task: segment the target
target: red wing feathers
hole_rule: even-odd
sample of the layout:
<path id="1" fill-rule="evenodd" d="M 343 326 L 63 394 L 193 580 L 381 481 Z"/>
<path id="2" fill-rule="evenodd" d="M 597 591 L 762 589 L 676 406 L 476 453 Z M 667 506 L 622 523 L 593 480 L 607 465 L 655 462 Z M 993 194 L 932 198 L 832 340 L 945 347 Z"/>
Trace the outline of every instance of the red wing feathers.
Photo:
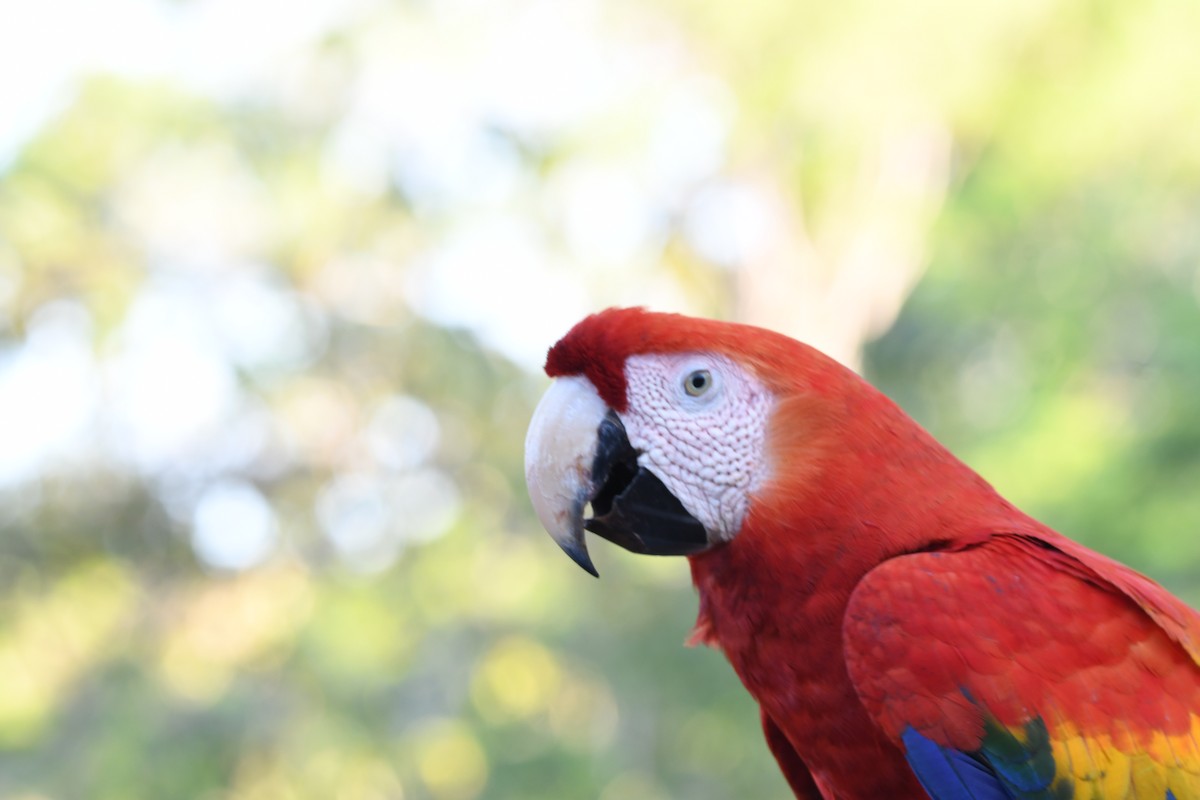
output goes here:
<path id="1" fill-rule="evenodd" d="M 1076 796 L 1125 797 L 1200 797 L 1200 671 L 1194 651 L 1200 617 L 1145 577 L 1067 541 L 1001 534 L 967 549 L 906 555 L 887 561 L 869 573 L 853 592 L 844 623 L 844 648 L 850 677 L 870 716 L 897 743 L 909 728 L 941 746 L 966 753 L 980 753 L 986 736 L 1009 731 L 1019 739 L 1031 724 L 1044 725 L 1053 755 L 1055 785 L 1070 784 Z"/>
<path id="2" fill-rule="evenodd" d="M 1065 569 L 1074 568 L 1082 577 L 1113 588 L 1130 598 L 1161 627 L 1167 635 L 1184 647 L 1195 663 L 1200 664 L 1200 615 L 1157 583 L 1127 566 L 1088 549 L 1066 537 L 1056 536 L 1046 542 L 1052 548 L 1046 551 L 1055 562 Z"/>

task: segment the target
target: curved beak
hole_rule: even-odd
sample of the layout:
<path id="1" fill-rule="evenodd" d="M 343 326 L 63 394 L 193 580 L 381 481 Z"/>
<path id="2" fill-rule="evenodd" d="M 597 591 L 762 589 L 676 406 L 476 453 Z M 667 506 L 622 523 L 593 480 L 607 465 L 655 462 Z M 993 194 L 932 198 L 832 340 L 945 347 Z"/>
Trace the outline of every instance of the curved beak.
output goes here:
<path id="1" fill-rule="evenodd" d="M 589 530 L 633 552 L 660 555 L 689 555 L 705 549 L 710 545 L 708 533 L 651 471 L 639 465 L 639 452 L 632 447 L 618 415 L 608 408 L 587 378 L 572 376 L 557 379 L 544 395 L 532 417 L 526 440 L 525 465 L 528 490 L 535 512 L 550 535 L 577 564 L 593 575 L 599 577 L 588 553 L 584 531 Z"/>

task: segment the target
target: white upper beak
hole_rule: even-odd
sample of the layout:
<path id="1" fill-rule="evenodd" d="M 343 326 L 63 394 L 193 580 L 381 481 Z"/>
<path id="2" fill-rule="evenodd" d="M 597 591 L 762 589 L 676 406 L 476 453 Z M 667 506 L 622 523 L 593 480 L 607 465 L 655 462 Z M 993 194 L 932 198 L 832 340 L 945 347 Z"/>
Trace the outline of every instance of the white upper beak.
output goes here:
<path id="1" fill-rule="evenodd" d="M 584 538 L 584 508 L 596 492 L 592 474 L 598 439 L 598 428 L 609 410 L 589 380 L 579 375 L 557 378 L 539 403 L 532 416 L 525 444 L 525 470 L 528 490 L 535 511 L 543 526 L 564 551 L 591 574 L 597 574 L 587 553 Z"/>

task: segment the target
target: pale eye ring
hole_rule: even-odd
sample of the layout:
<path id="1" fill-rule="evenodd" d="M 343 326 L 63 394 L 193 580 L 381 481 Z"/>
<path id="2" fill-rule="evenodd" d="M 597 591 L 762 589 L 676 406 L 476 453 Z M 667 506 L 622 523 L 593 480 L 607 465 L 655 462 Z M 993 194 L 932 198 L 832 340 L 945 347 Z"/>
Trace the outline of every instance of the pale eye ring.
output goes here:
<path id="1" fill-rule="evenodd" d="M 711 387 L 713 383 L 711 372 L 708 370 L 701 369 L 695 370 L 688 374 L 684 380 L 684 390 L 689 396 L 698 397 L 706 393 Z"/>

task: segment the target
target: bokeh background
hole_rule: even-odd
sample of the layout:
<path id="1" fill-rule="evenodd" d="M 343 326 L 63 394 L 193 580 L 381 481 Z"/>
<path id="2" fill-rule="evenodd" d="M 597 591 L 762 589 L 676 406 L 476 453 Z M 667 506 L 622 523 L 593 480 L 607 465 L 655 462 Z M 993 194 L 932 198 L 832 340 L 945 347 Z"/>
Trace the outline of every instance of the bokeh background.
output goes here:
<path id="1" fill-rule="evenodd" d="M 755 708 L 718 652 L 682 647 L 696 608 L 683 560 L 647 559 L 597 545 L 598 582 L 574 567 L 540 531 L 523 494 L 522 449 L 526 421 L 546 381 L 537 371 L 544 349 L 586 312 L 617 303 L 756 322 L 807 339 L 863 372 L 1017 503 L 1085 543 L 1136 565 L 1194 603 L 1200 599 L 1200 9 L 1193 0 L 916 0 L 912 2 L 602 0 L 41 0 L 0 9 L 0 798 L 395 798 L 445 800 L 484 798 L 784 798 L 788 793 L 761 740 Z"/>

